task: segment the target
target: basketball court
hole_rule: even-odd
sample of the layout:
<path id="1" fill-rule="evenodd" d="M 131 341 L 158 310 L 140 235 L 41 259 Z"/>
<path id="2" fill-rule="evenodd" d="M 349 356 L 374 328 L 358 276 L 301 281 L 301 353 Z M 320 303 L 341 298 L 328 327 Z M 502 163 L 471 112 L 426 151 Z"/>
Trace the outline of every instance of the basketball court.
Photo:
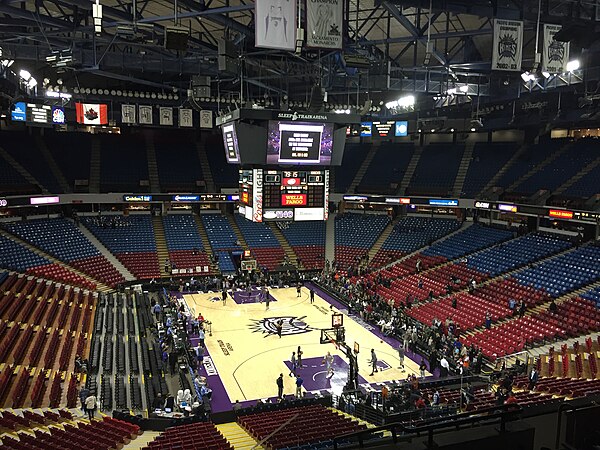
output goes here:
<path id="1" fill-rule="evenodd" d="M 340 311 L 315 293 L 314 304 L 310 303 L 309 290 L 303 286 L 301 297 L 297 297 L 296 287 L 268 290 L 271 297 L 267 311 L 265 302 L 261 303 L 257 289 L 251 292 L 239 291 L 223 305 L 220 293 L 184 294 L 183 298 L 195 314 L 202 313 L 205 319 L 212 322 L 212 336 L 207 335 L 205 341 L 209 356 L 205 358 L 204 364 L 212 389 L 221 382 L 231 402 L 261 399 L 277 396 L 276 379 L 282 372 L 284 376 L 284 394 L 293 394 L 295 390 L 295 377 L 289 376 L 291 355 L 301 345 L 303 368 L 297 370 L 304 381 L 304 390 L 314 394 L 327 390 L 339 395 L 347 381 L 348 361 L 343 352 L 333 344 L 320 344 L 321 329 L 330 329 L 332 325 L 332 314 Z M 398 369 L 399 362 L 396 349 L 359 323 L 344 313 L 346 343 L 353 349 L 355 341 L 361 347 L 358 355 L 359 385 L 368 388 L 369 384 L 393 380 L 404 380 L 408 374 L 418 374 L 418 364 L 405 357 L 405 373 Z M 334 356 L 334 374 L 329 379 L 323 360 L 328 351 Z M 370 353 L 372 348 L 376 351 L 379 371 L 371 377 Z M 278 337 L 275 326 L 279 320 L 283 321 L 282 338 Z"/>

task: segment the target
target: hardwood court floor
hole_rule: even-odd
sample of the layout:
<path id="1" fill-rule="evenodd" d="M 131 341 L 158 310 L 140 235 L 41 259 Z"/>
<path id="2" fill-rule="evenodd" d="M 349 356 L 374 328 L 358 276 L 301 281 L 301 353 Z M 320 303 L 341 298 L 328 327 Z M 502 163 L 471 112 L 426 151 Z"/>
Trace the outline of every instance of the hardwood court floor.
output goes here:
<path id="1" fill-rule="evenodd" d="M 184 299 L 197 316 L 200 311 L 206 319 L 212 322 L 212 337 L 207 335 L 205 340 L 208 350 L 231 401 L 272 397 L 277 395 L 276 379 L 280 373 L 284 373 L 284 394 L 295 393 L 295 378 L 288 376 L 290 371 L 286 363 L 300 344 L 303 352 L 303 368 L 298 371 L 304 382 L 304 390 L 313 391 L 330 388 L 338 395 L 346 381 L 347 373 L 347 361 L 342 352 L 332 344 L 320 344 L 320 328 L 331 328 L 331 315 L 337 309 L 330 309 L 330 304 L 315 294 L 314 304 L 310 304 L 308 289 L 302 288 L 302 297 L 296 298 L 296 288 L 271 289 L 270 294 L 277 300 L 271 302 L 267 312 L 264 303 L 251 303 L 239 304 L 229 297 L 225 306 L 221 303 L 220 294 L 185 294 Z M 352 347 L 355 341 L 361 345 L 358 359 L 360 380 L 361 384 L 405 379 L 407 374 L 418 373 L 418 365 L 405 357 L 406 373 L 398 369 L 397 351 L 358 323 L 345 315 L 346 342 Z M 324 356 L 328 351 L 335 355 L 336 371 L 330 381 L 326 377 L 326 368 L 322 364 Z M 369 362 L 371 348 L 375 349 L 381 370 L 372 376 Z M 284 318 L 284 334 L 281 339 L 271 331 L 277 318 Z"/>

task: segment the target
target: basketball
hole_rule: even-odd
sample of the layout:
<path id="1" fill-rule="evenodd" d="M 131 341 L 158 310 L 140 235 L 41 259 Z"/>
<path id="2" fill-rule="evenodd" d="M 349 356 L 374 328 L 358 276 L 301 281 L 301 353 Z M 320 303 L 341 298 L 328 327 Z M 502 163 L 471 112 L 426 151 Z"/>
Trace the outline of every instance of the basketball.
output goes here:
<path id="1" fill-rule="evenodd" d="M 383 343 L 385 341 L 381 340 L 380 339 L 380 343 Z"/>

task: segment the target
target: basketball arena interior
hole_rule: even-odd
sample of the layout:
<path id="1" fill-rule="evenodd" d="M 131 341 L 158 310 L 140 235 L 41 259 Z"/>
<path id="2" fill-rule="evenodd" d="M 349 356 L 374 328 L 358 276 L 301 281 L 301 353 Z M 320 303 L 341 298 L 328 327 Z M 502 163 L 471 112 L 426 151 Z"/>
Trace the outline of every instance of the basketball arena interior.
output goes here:
<path id="1" fill-rule="evenodd" d="M 0 450 L 407 449 L 600 450 L 600 3 L 595 0 L 4 0 L 0 2 Z"/>

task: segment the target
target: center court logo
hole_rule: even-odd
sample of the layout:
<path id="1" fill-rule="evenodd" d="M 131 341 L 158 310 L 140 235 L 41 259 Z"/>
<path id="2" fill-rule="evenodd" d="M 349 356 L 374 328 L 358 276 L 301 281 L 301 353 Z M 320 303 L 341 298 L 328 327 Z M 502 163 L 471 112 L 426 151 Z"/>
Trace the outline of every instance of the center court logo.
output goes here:
<path id="1" fill-rule="evenodd" d="M 277 325 L 278 321 L 282 320 L 282 335 L 293 335 L 306 333 L 313 330 L 304 320 L 306 316 L 299 317 L 287 316 L 282 316 L 278 317 L 272 317 L 260 319 L 253 319 L 250 328 L 255 332 L 262 332 L 266 337 L 269 335 L 277 335 Z"/>

